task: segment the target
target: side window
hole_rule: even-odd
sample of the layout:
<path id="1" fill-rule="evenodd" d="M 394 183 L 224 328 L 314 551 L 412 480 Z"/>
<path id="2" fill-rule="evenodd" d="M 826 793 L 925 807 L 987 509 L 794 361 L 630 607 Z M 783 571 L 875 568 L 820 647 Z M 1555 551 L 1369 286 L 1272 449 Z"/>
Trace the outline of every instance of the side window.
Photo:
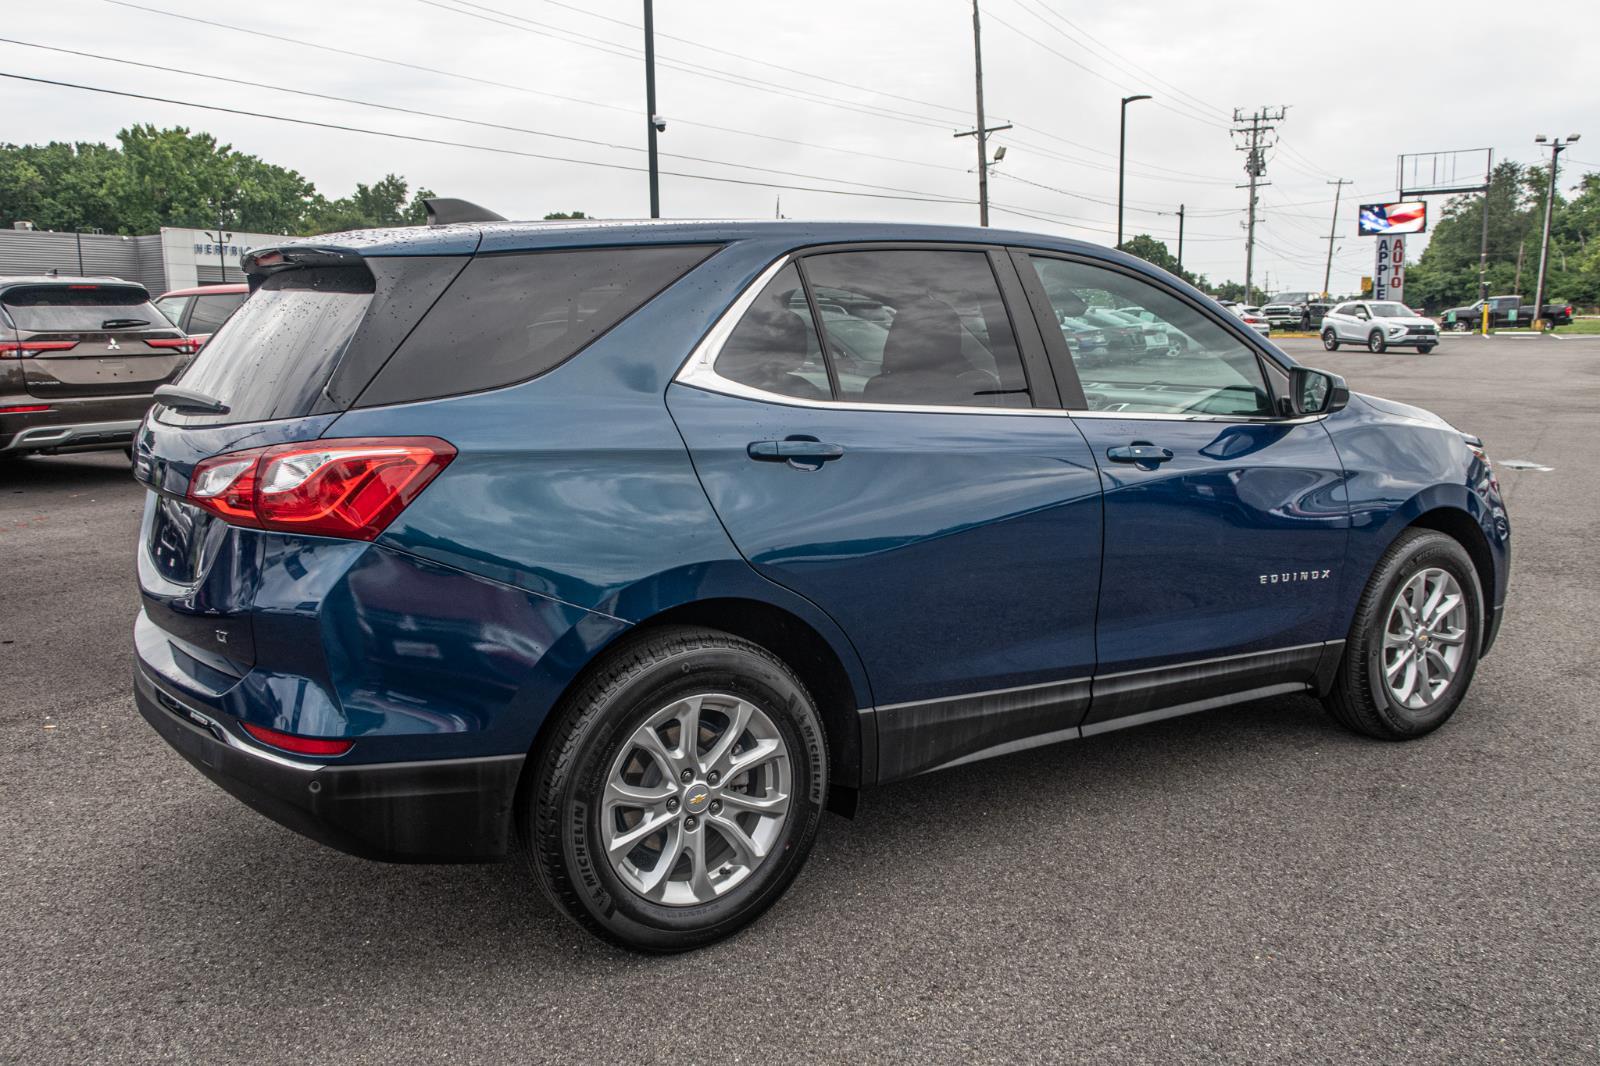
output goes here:
<path id="1" fill-rule="evenodd" d="M 1273 406 L 1257 356 L 1248 345 L 1185 301 L 1149 283 L 1122 273 L 1083 263 L 1037 256 L 1030 258 L 1068 348 L 1091 411 L 1142 413 L 1271 416 Z"/>
<path id="2" fill-rule="evenodd" d="M 1028 407 L 1033 404 L 1016 342 L 987 253 L 982 251 L 916 250 L 869 250 L 815 254 L 801 260 L 815 299 L 837 379 L 840 401 L 875 403 L 976 407 Z"/>
<path id="3" fill-rule="evenodd" d="M 188 296 L 177 296 L 163 298 L 155 301 L 155 306 L 172 325 L 181 327 L 183 315 L 192 297 Z"/>
<path id="4" fill-rule="evenodd" d="M 364 391 L 358 404 L 368 406 L 457 395 L 519 383 L 554 369 L 658 295 L 715 251 L 715 247 L 662 245 L 479 255 L 472 259 Z"/>
<path id="5" fill-rule="evenodd" d="M 742 317 L 718 353 L 715 369 L 722 377 L 760 390 L 800 399 L 827 400 L 832 396 L 826 367 L 823 363 L 812 314 L 796 267 L 791 263 L 774 276 Z"/>
<path id="6" fill-rule="evenodd" d="M 196 297 L 188 329 L 189 333 L 204 334 L 214 333 L 225 322 L 244 300 L 247 294 L 228 294 L 204 295 Z"/>

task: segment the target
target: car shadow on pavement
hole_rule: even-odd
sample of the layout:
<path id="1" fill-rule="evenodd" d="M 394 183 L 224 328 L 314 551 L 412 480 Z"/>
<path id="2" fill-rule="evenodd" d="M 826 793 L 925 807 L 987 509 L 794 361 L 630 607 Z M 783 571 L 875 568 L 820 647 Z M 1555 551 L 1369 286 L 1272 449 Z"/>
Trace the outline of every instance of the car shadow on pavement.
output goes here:
<path id="1" fill-rule="evenodd" d="M 39 489 L 51 490 L 85 488 L 124 484 L 132 478 L 130 463 L 122 452 L 94 452 L 63 455 L 35 455 L 0 458 L 0 494 L 24 493 Z"/>
<path id="2" fill-rule="evenodd" d="M 915 909 L 1015 885 L 1024 872 L 1059 867 L 1078 883 L 1131 859 L 1158 865 L 1172 838 L 1152 851 L 1141 840 L 1141 827 L 1154 818 L 1199 818 L 1216 847 L 1214 819 L 1236 802 L 1273 807 L 1273 791 L 1323 787 L 1308 770 L 1336 748 L 1370 745 L 1337 729 L 1310 698 L 1263 701 L 964 766 L 867 792 L 855 820 L 827 817 L 806 873 L 771 915 L 737 938 L 680 960 L 765 941 L 761 953 L 808 949 L 820 929 L 855 922 L 871 931 L 886 919 L 916 922 Z M 141 849 L 136 868 L 117 880 L 136 889 L 152 939 L 181 942 L 257 973 L 281 967 L 304 972 L 309 944 L 328 965 L 396 975 L 501 967 L 511 971 L 556 967 L 580 978 L 655 969 L 676 974 L 689 963 L 646 959 L 595 941 L 559 914 L 544 898 L 520 853 L 504 864 L 468 866 L 382 864 L 342 855 L 270 823 L 198 779 L 191 797 L 152 809 L 148 830 L 159 854 Z M 946 858 L 930 871 L 929 853 Z M 885 908 L 888 893 L 903 901 Z"/>

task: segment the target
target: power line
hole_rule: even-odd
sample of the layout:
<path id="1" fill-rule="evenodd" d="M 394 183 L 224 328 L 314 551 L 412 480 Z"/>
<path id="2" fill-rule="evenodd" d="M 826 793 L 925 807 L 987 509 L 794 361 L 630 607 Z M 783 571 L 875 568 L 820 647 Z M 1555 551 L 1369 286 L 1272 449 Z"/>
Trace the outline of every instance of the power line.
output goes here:
<path id="1" fill-rule="evenodd" d="M 623 113 L 633 117 L 636 108 L 591 100 L 354 50 L 166 10 L 124 0 L 102 0 L 113 5 L 220 29 L 329 53 L 427 73 L 447 78 Z M 693 127 L 791 145 L 852 154 L 885 161 L 965 173 L 963 168 L 795 139 L 787 137 L 675 117 L 674 121 Z"/>
<path id="2" fill-rule="evenodd" d="M 151 63 L 31 42 L 0 36 L 0 42 L 208 80 L 423 117 L 455 122 L 487 128 L 561 140 L 621 151 L 642 152 L 646 150 L 635 146 L 434 112 L 221 75 L 173 68 Z M 740 163 L 681 153 L 660 152 L 662 156 L 690 161 L 856 186 L 880 191 L 915 192 L 907 189 L 827 176 Z"/>
<path id="3" fill-rule="evenodd" d="M 0 77 L 21 81 L 243 116 L 345 132 L 358 133 L 420 143 L 616 170 L 645 173 L 645 167 L 485 145 L 306 119 L 94 86 L 0 71 Z M 933 193 L 905 195 L 817 187 L 685 172 L 661 171 L 663 175 L 735 185 L 803 191 L 889 200 L 957 204 L 969 204 L 973 201 Z"/>

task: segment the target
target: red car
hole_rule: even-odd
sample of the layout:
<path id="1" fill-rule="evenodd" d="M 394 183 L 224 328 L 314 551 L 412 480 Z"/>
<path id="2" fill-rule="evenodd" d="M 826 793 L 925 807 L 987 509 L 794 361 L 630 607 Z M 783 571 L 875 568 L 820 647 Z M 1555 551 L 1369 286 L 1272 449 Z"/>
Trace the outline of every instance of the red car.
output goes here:
<path id="1" fill-rule="evenodd" d="M 243 283 L 229 283 L 168 291 L 153 302 L 156 308 L 175 325 L 200 343 L 204 343 L 232 314 L 244 301 L 249 293 L 248 285 Z"/>

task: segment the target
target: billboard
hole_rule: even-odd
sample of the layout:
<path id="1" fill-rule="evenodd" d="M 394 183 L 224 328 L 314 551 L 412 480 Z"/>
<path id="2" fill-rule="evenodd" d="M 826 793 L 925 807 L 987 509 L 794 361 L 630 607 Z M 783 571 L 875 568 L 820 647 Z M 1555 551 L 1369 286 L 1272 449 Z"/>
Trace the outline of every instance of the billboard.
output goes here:
<path id="1" fill-rule="evenodd" d="M 1361 205 L 1359 213 L 1359 236 L 1420 233 L 1426 229 L 1426 203 L 1421 200 L 1395 203 Z"/>

